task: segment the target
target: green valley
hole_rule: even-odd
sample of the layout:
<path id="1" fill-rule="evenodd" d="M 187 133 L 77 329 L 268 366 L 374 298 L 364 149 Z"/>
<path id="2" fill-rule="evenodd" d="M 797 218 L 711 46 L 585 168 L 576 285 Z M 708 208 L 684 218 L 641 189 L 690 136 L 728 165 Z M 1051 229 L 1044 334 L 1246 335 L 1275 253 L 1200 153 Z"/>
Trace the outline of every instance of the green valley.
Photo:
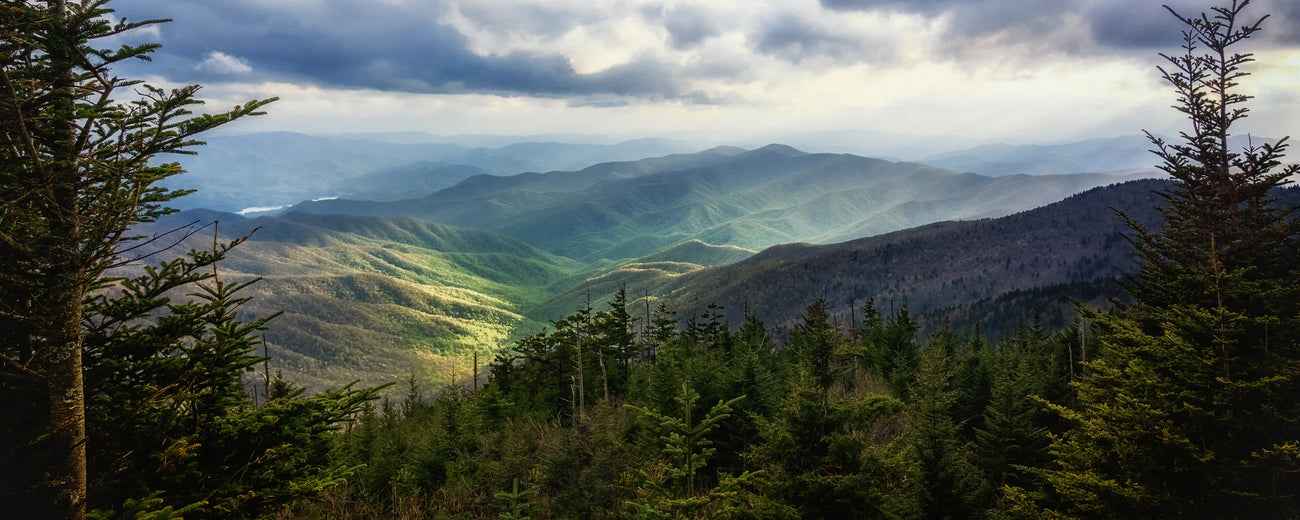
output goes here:
<path id="1" fill-rule="evenodd" d="M 220 276 L 234 280 L 263 279 L 246 290 L 251 299 L 241 310 L 252 318 L 283 312 L 265 333 L 273 368 L 312 390 L 334 387 L 357 380 L 368 386 L 415 377 L 424 384 L 441 385 L 472 375 L 474 352 L 487 359 L 495 349 L 511 340 L 517 331 L 543 327 L 525 316 L 526 311 L 550 297 L 549 286 L 575 272 L 579 264 L 491 232 L 463 229 L 405 218 L 326 216 L 297 213 L 252 219 L 206 211 L 187 211 L 166 218 L 142 230 L 164 230 L 198 221 L 218 221 L 220 234 L 227 239 L 252 234 L 249 241 L 236 248 L 220 266 Z M 211 247 L 210 227 L 192 236 L 174 249 Z"/>

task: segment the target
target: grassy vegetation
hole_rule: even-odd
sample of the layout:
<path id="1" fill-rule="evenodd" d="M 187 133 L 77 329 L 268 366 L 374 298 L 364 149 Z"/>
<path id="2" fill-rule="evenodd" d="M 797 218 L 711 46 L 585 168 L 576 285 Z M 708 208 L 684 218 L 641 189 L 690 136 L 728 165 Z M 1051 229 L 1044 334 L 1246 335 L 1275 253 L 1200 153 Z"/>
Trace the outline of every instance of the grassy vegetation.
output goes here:
<path id="1" fill-rule="evenodd" d="M 168 218 L 144 231 L 161 230 L 196 219 L 219 218 L 221 236 L 241 236 L 260 226 L 249 241 L 234 250 L 220 268 L 223 280 L 263 279 L 245 292 L 253 299 L 241 309 L 249 317 L 283 312 L 266 332 L 272 369 L 313 391 L 359 381 L 366 386 L 401 381 L 413 375 L 422 385 L 439 386 L 472 376 L 475 351 L 486 363 L 497 348 L 512 341 L 519 331 L 534 331 L 544 326 L 525 317 L 525 311 L 551 298 L 553 283 L 574 273 L 580 264 L 500 235 L 410 219 L 292 214 L 245 220 L 234 215 L 182 213 Z M 211 235 L 189 237 L 179 248 L 210 248 Z"/>

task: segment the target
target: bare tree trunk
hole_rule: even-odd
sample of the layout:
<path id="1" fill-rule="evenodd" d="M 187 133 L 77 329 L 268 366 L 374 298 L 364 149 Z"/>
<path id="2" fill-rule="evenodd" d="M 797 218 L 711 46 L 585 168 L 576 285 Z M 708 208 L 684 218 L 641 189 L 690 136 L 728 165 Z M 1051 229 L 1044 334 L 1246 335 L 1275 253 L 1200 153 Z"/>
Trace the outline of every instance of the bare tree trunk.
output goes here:
<path id="1" fill-rule="evenodd" d="M 576 332 L 577 376 L 578 413 L 579 417 L 585 417 L 585 391 L 584 368 L 581 329 Z"/>
<path id="2" fill-rule="evenodd" d="M 609 402 L 609 388 L 607 371 L 603 355 L 598 357 L 599 364 L 602 373 L 603 393 L 603 400 L 607 405 Z"/>
<path id="3" fill-rule="evenodd" d="M 50 401 L 50 419 L 54 441 L 61 459 L 55 466 L 52 481 L 57 490 L 58 504 L 62 518 L 80 520 L 85 518 L 87 486 L 85 407 L 83 377 L 81 323 L 82 312 L 81 301 L 82 292 L 77 290 L 80 284 L 68 283 L 59 293 L 51 296 L 58 300 L 51 316 L 49 372 L 47 378 L 47 389 Z"/>

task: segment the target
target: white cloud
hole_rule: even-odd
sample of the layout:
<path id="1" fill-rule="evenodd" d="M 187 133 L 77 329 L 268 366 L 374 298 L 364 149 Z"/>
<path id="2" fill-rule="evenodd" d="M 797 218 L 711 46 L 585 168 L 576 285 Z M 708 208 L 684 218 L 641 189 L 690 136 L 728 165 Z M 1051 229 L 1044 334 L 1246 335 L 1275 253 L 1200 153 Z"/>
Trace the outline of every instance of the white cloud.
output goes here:
<path id="1" fill-rule="evenodd" d="M 523 134 L 560 132 L 707 137 L 729 140 L 788 132 L 866 129 L 890 133 L 1014 141 L 1052 141 L 1135 133 L 1142 129 L 1171 134 L 1183 121 L 1169 106 L 1175 95 L 1158 79 L 1156 51 L 1177 52 L 1178 34 L 1162 24 L 1170 17 L 1156 5 L 1121 4 L 1122 0 L 1090 0 L 1033 7 L 1022 19 L 1004 19 L 1026 0 L 949 0 L 908 5 L 960 5 L 960 9 L 831 10 L 817 0 L 442 0 L 283 0 L 306 13 L 309 21 L 275 24 L 287 46 L 240 45 L 267 36 L 230 21 L 219 29 L 172 32 L 160 55 L 175 51 L 181 74 L 200 70 L 227 78 L 167 76 L 176 82 L 202 81 L 216 108 L 252 97 L 282 96 L 265 117 L 239 122 L 240 130 L 357 131 Z M 1243 128 L 1263 136 L 1296 133 L 1294 121 L 1300 120 L 1300 50 L 1295 46 L 1264 46 L 1242 90 L 1258 96 Z M 341 18 L 357 21 L 338 33 L 337 52 L 318 52 L 317 33 L 305 30 Z M 246 1 L 239 21 L 278 7 Z M 1097 30 L 1117 16 L 1133 23 Z M 176 19 L 211 20 L 216 10 Z M 904 5 L 904 0 L 857 3 Z M 411 37 L 423 28 L 428 38 Z"/>
<path id="2" fill-rule="evenodd" d="M 211 51 L 203 61 L 196 65 L 196 69 L 221 74 L 247 74 L 253 70 L 251 66 L 244 59 L 217 51 Z"/>

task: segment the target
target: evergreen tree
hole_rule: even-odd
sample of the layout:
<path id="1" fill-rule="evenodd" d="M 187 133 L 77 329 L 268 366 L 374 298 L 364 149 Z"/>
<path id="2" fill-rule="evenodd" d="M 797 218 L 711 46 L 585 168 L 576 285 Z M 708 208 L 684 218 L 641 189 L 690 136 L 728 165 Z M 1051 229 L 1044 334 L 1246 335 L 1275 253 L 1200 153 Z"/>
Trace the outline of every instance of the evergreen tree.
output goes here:
<path id="1" fill-rule="evenodd" d="M 916 336 L 919 327 L 911 317 L 908 309 L 905 304 L 884 327 L 879 340 L 875 357 L 883 375 L 896 397 L 907 401 L 912 381 L 917 369 L 919 358 L 919 346 Z"/>
<path id="2" fill-rule="evenodd" d="M 606 379 L 613 381 L 614 391 L 618 395 L 624 393 L 631 364 L 639 348 L 635 340 L 635 325 L 639 318 L 633 318 L 627 310 L 626 287 L 622 285 L 609 303 L 610 309 L 598 314 L 594 321 L 594 327 L 601 346 L 602 362 L 606 356 L 616 360 L 615 372 L 612 376 L 606 375 Z"/>
<path id="3" fill-rule="evenodd" d="M 499 515 L 499 520 L 530 520 L 529 509 L 529 500 L 538 494 L 536 486 L 526 488 L 523 490 L 519 490 L 519 482 L 516 478 L 512 484 L 512 491 L 508 492 L 497 492 L 494 497 L 503 502 L 503 508 L 506 510 Z"/>
<path id="4" fill-rule="evenodd" d="M 1044 466 L 1048 457 L 1047 448 L 1049 443 L 1048 430 L 1044 425 L 1044 409 L 1034 397 L 1042 395 L 1047 385 L 1044 359 L 1040 353 L 1042 341 L 1035 328 L 1022 326 L 1016 334 L 1002 343 L 998 350 L 989 403 L 982 417 L 983 426 L 975 430 L 972 449 L 974 461 L 984 474 L 984 495 L 989 501 L 1001 494 L 1003 486 L 1030 486 L 1032 480 L 1027 475 L 1027 469 Z"/>
<path id="5" fill-rule="evenodd" d="M 237 241 L 210 252 L 192 252 L 188 257 L 165 262 L 140 277 L 118 281 L 116 295 L 101 293 L 87 301 L 84 349 L 88 425 L 93 434 L 87 450 L 90 474 L 89 505 L 104 517 L 129 518 L 140 512 L 118 507 L 123 498 L 161 497 L 162 505 L 189 508 L 210 517 L 249 517 L 313 494 L 347 476 L 346 468 L 328 465 L 325 456 L 335 425 L 350 418 L 375 392 L 346 389 L 308 398 L 278 376 L 272 383 L 265 404 L 253 407 L 240 377 L 263 359 L 252 356 L 267 318 L 246 323 L 236 320 L 237 308 L 248 299 L 235 293 L 257 280 L 227 285 L 211 269 Z M 177 304 L 166 297 L 180 289 L 192 290 L 196 300 Z"/>
<path id="6" fill-rule="evenodd" d="M 752 466 L 763 471 L 759 478 L 759 488 L 768 500 L 786 508 L 785 518 L 797 513 L 803 519 L 912 517 L 915 479 L 906 458 L 906 431 L 900 423 L 904 405 L 895 398 L 879 395 L 853 395 L 841 400 L 824 401 L 811 375 L 801 369 L 787 389 L 780 410 L 772 416 L 757 419 L 761 441 L 752 445 L 746 455 Z"/>
<path id="7" fill-rule="evenodd" d="M 832 362 L 837 352 L 843 350 L 844 338 L 831 322 L 824 298 L 820 298 L 808 307 L 803 321 L 791 335 L 789 342 L 790 347 L 795 353 L 800 363 L 805 366 L 824 396 L 828 391 L 835 378 L 832 369 Z"/>
<path id="8" fill-rule="evenodd" d="M 245 299 L 235 294 L 248 283 L 223 283 L 213 268 L 232 243 L 147 267 L 143 276 L 129 279 L 105 278 L 107 269 L 125 265 L 185 233 L 132 237 L 132 229 L 169 213 L 164 203 L 187 192 L 162 189 L 157 182 L 183 172 L 177 164 L 157 161 L 162 153 L 191 153 L 198 134 L 244 116 L 255 115 L 269 100 L 255 101 L 218 115 L 193 115 L 198 85 L 168 91 L 114 76 L 109 68 L 127 59 L 145 59 L 158 45 L 125 46 L 115 50 L 96 49 L 94 42 L 160 21 L 110 23 L 107 0 L 6 2 L 0 10 L 0 284 L 0 406 L 7 411 L 0 423 L 0 499 L 11 513 L 27 517 L 84 518 L 88 511 L 101 518 L 164 518 L 184 514 L 213 518 L 258 516 L 338 482 L 348 471 L 327 464 L 328 438 L 338 422 L 352 415 L 374 393 L 347 389 L 308 398 L 287 387 L 257 408 L 245 394 L 240 376 L 261 360 L 252 354 L 266 319 L 244 322 L 235 316 Z M 176 293 L 189 293 L 183 301 L 173 301 Z"/>
<path id="9" fill-rule="evenodd" d="M 978 328 L 972 335 L 955 353 L 953 361 L 954 369 L 953 383 L 954 389 L 954 402 L 952 408 L 953 421 L 958 425 L 960 437 L 965 443 L 973 440 L 975 431 L 984 427 L 984 413 L 991 400 L 994 375 L 994 355 Z"/>
<path id="10" fill-rule="evenodd" d="M 1178 108 L 1193 124 L 1176 145 L 1151 137 L 1164 170 L 1176 180 L 1174 188 L 1165 193 L 1164 230 L 1153 232 L 1132 222 L 1141 269 L 1128 286 L 1137 303 L 1116 313 L 1094 316 L 1095 335 L 1103 346 L 1102 357 L 1090 363 L 1078 386 L 1079 408 L 1056 407 L 1074 426 L 1052 444 L 1058 466 L 1045 474 L 1059 501 L 1058 512 L 1080 517 L 1295 518 L 1300 509 L 1300 359 L 1300 254 L 1296 253 L 1297 230 L 1291 209 L 1277 207 L 1268 193 L 1300 170 L 1295 166 L 1279 169 L 1286 142 L 1251 147 L 1238 154 L 1227 147 L 1231 126 L 1247 115 L 1246 96 L 1234 90 L 1252 56 L 1230 50 L 1257 32 L 1263 19 L 1244 24 L 1246 1 L 1241 0 L 1198 17 L 1177 17 L 1186 25 L 1184 54 L 1169 57 L 1163 77 L 1178 91 Z"/>
<path id="11" fill-rule="evenodd" d="M 650 318 L 644 341 L 650 357 L 654 357 L 660 348 L 676 334 L 678 324 L 675 311 L 667 309 L 666 304 L 661 301 L 656 306 Z"/>
<path id="12" fill-rule="evenodd" d="M 628 405 L 657 424 L 663 444 L 662 453 L 668 460 L 667 470 L 661 479 L 642 471 L 642 477 L 651 488 L 655 490 L 655 494 L 628 503 L 633 509 L 648 518 L 697 518 L 699 513 L 710 504 L 713 493 L 701 493 L 697 486 L 697 472 L 704 467 L 716 450 L 708 436 L 719 424 L 730 416 L 734 405 L 746 397 L 740 396 L 727 401 L 720 401 L 698 419 L 694 412 L 695 402 L 701 398 L 688 384 L 682 382 L 680 394 L 676 396 L 679 414 L 670 416 L 653 410 Z M 737 478 L 744 482 L 751 476 L 747 473 Z M 735 487 L 741 482 L 728 482 L 728 487 Z"/>
<path id="13" fill-rule="evenodd" d="M 161 204 L 182 193 L 161 189 L 156 182 L 181 172 L 176 164 L 159 164 L 152 160 L 162 153 L 185 153 L 195 135 L 239 117 L 256 114 L 265 101 L 254 101 L 223 114 L 190 117 L 197 85 L 169 92 L 113 76 L 109 67 L 125 60 L 147 57 L 158 45 L 125 46 L 113 51 L 94 47 L 94 40 L 112 37 L 157 21 L 108 23 L 107 0 L 75 2 L 53 0 L 42 2 L 6 2 L 0 14 L 0 91 L 0 270 L 4 274 L 0 294 L 6 378 L 24 379 L 24 392 L 44 402 L 45 412 L 32 417 L 48 417 L 49 452 L 52 462 L 49 493 L 60 516 L 77 519 L 85 516 L 87 494 L 85 389 L 83 379 L 83 300 L 96 289 L 104 270 L 121 262 L 122 245 L 131 240 L 127 229 L 167 213 Z M 133 100 L 125 91 L 131 86 L 141 94 Z"/>
<path id="14" fill-rule="evenodd" d="M 953 386 L 953 371 L 946 351 L 954 341 L 949 335 L 940 335 L 922 351 L 913 392 L 913 407 L 916 418 L 912 436 L 912 461 L 917 466 L 918 480 L 918 504 L 924 518 L 939 519 L 971 518 L 977 512 L 972 502 L 979 487 L 978 473 L 968 460 L 957 435 L 957 425 L 953 422 L 952 411 L 956 398 Z"/>
<path id="15" fill-rule="evenodd" d="M 751 312 L 747 311 L 741 328 L 734 337 L 735 342 L 731 353 L 723 358 L 725 365 L 723 373 L 725 383 L 721 396 L 735 396 L 744 395 L 748 397 L 735 405 L 732 416 L 721 424 L 716 439 L 718 450 L 714 458 L 715 465 L 734 474 L 749 468 L 749 464 L 742 457 L 747 446 L 758 440 L 757 418 L 772 415 L 778 407 L 783 390 L 781 382 L 776 375 L 772 340 L 761 321 Z"/>

